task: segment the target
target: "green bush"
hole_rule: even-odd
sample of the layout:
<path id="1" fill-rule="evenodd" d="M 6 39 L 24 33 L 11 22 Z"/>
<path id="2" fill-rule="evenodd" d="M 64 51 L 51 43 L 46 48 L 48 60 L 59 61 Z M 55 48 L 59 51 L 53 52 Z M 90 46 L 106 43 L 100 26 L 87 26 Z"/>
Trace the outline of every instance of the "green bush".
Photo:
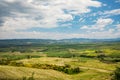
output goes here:
<path id="1" fill-rule="evenodd" d="M 19 62 L 11 61 L 9 65 L 16 66 L 20 67 L 18 66 L 23 66 L 25 65 L 21 62 Z"/>
<path id="2" fill-rule="evenodd" d="M 115 71 L 114 70 L 112 80 L 120 80 L 120 67 L 117 67 Z"/>
<path id="3" fill-rule="evenodd" d="M 0 65 L 8 65 L 9 64 L 11 60 L 10 60 L 6 58 L 1 58 L 0 61 Z"/>
<path id="4" fill-rule="evenodd" d="M 32 69 L 33 68 L 44 69 L 51 69 L 55 70 L 69 74 L 75 74 L 80 72 L 80 71 L 79 67 L 72 67 L 68 64 L 67 64 L 63 66 L 54 65 L 50 64 L 31 64 Z M 21 66 L 28 67 L 30 66 L 26 66 L 26 64 L 21 63 L 23 62 L 17 62 L 13 61 L 9 64 L 13 66 Z"/>

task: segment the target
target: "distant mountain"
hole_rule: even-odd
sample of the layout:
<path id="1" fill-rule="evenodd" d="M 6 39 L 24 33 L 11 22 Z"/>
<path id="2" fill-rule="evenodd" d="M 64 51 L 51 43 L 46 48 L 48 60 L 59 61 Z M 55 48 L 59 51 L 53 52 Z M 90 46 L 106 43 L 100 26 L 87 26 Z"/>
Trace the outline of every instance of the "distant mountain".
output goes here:
<path id="1" fill-rule="evenodd" d="M 8 46 L 14 46 L 19 45 L 17 46 L 26 45 L 27 46 L 32 45 L 36 45 L 47 44 L 51 44 L 55 42 L 56 42 L 56 40 L 44 39 L 7 39 L 5 40 L 0 40 L 0 47 L 3 46 L 1 47 Z"/>
<path id="2" fill-rule="evenodd" d="M 81 38 L 73 38 L 71 39 L 64 39 L 58 40 L 44 39 L 12 39 L 0 40 L 0 46 L 5 47 L 3 46 L 17 45 L 38 45 L 45 44 L 43 45 L 54 44 L 66 44 L 64 43 L 69 44 L 74 43 L 72 44 L 77 43 L 83 43 L 98 42 L 120 42 L 120 38 L 112 39 L 95 39 Z"/>
<path id="3" fill-rule="evenodd" d="M 70 39 L 63 39 L 58 41 L 65 42 L 78 43 L 91 42 L 120 42 L 120 38 L 110 39 L 94 39 L 82 38 L 74 38 Z"/>

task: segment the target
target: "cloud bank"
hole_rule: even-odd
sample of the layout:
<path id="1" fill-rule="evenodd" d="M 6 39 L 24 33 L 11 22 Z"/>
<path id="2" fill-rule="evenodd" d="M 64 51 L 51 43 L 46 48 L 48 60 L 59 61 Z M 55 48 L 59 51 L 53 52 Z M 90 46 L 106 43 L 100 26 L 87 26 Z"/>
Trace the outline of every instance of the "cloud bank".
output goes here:
<path id="1" fill-rule="evenodd" d="M 83 37 L 87 38 L 91 37 L 92 38 L 106 38 L 104 37 L 111 38 L 114 34 L 114 37 L 118 37 L 119 35 L 119 33 L 115 33 L 113 34 L 114 30 L 110 29 L 109 28 L 106 32 L 105 29 L 106 27 L 114 23 L 114 21 L 111 17 L 110 19 L 109 16 L 120 15 L 120 9 L 107 10 L 102 13 L 101 13 L 97 15 L 106 16 L 107 14 L 107 17 L 101 17 L 97 18 L 94 24 L 90 25 L 84 25 L 79 29 L 81 30 L 85 30 L 87 31 L 84 33 L 77 32 L 75 33 L 68 33 L 70 34 L 60 32 L 56 32 L 38 31 L 33 31 L 35 30 L 28 31 L 33 28 L 42 29 L 47 29 L 45 30 L 54 29 L 60 29 L 60 27 L 67 27 L 71 26 L 74 30 L 75 24 L 76 16 L 86 15 L 87 13 L 91 13 L 90 15 L 95 16 L 98 14 L 93 14 L 91 12 L 98 8 L 103 7 L 104 7 L 104 5 L 108 6 L 106 4 L 96 0 L 0 0 L 0 39 L 19 38 L 48 38 L 53 39 L 72 38 L 74 37 L 77 38 Z M 77 21 L 80 22 L 85 22 L 84 17 L 79 17 L 81 18 Z M 87 30 L 100 30 L 100 32 L 93 31 L 93 32 Z M 98 36 L 99 34 L 103 34 L 106 33 L 106 35 L 102 36 Z M 116 29 L 118 28 L 118 24 L 116 24 Z M 118 3 L 119 1 L 120 0 L 116 1 Z M 90 32 L 91 34 L 87 33 Z"/>

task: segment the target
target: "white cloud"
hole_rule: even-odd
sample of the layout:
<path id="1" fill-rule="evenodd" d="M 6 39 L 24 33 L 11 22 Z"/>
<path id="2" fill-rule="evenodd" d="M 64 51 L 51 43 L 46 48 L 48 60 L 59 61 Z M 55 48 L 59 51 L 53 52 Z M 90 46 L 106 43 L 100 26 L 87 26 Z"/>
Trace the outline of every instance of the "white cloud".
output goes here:
<path id="1" fill-rule="evenodd" d="M 117 23 L 116 28 L 120 33 L 120 24 L 118 24 Z"/>
<path id="2" fill-rule="evenodd" d="M 104 18 L 99 18 L 94 25 L 92 25 L 88 27 L 89 26 L 84 26 L 79 29 L 85 29 L 98 30 L 104 30 L 104 28 L 108 25 L 112 24 L 114 21 L 110 18 L 102 19 Z"/>
<path id="3" fill-rule="evenodd" d="M 95 12 L 90 14 L 84 15 L 84 17 L 89 17 L 87 18 L 92 17 L 97 16 L 95 17 L 100 16 L 102 18 L 108 18 L 112 16 L 119 16 L 120 14 L 120 9 L 118 8 L 119 9 L 108 10 Z"/>
<path id="4" fill-rule="evenodd" d="M 20 30 L 32 28 L 36 27 L 43 28 L 54 28 L 60 26 L 68 26 L 72 25 L 70 23 L 66 23 L 66 25 L 64 22 L 71 21 L 74 19 L 74 16 L 79 15 L 90 12 L 92 10 L 88 7 L 96 7 L 106 6 L 104 3 L 102 6 L 102 3 L 98 1 L 94 0 L 1 0 L 3 1 L 7 1 L 7 4 L 4 4 L 5 6 L 9 7 L 8 9 L 10 16 L 5 15 L 5 16 L 0 19 L 4 19 L 4 23 L 0 26 L 0 39 L 17 38 L 35 38 L 54 39 L 73 38 L 112 38 L 119 37 L 120 33 L 113 33 L 114 31 L 114 29 L 110 29 L 107 31 L 102 31 L 106 26 L 113 23 L 113 20 L 109 18 L 101 18 L 97 20 L 96 21 L 94 25 L 89 26 L 85 26 L 81 27 L 81 29 L 96 30 L 101 30 L 98 32 L 92 32 L 92 33 L 88 31 L 87 33 L 69 33 L 49 32 L 35 32 L 37 31 L 29 32 L 18 32 L 15 30 Z M 116 10 L 106 11 L 101 15 L 119 15 L 120 13 L 120 9 L 114 9 Z M 82 18 L 78 21 L 80 22 L 84 22 L 84 20 L 86 19 Z M 98 14 L 96 13 L 97 14 L 92 14 L 92 16 L 96 16 Z M 64 24 L 59 25 L 58 23 L 64 23 Z M 16 3 L 21 5 L 15 5 Z M 117 29 L 120 29 L 118 26 Z M 5 10 L 8 8 L 4 8 Z M 8 5 L 9 2 L 10 5 Z M 2 4 L 1 2 L 0 4 Z M 9 9 L 10 8 L 12 9 Z M 89 15 L 88 16 L 89 18 Z"/>
<path id="5" fill-rule="evenodd" d="M 11 30 L 26 29 L 34 27 L 47 28 L 54 28 L 59 26 L 58 23 L 60 22 L 64 22 L 73 20 L 73 15 L 76 15 L 89 12 L 91 11 L 89 7 L 101 7 L 101 2 L 90 0 L 73 0 L 75 1 L 71 0 L 4 0 L 8 2 L 6 5 L 11 8 L 13 8 L 17 7 L 13 5 L 8 5 L 9 2 L 11 4 L 15 3 L 22 4 L 18 6 L 18 10 L 19 9 L 25 8 L 24 9 L 21 13 L 21 11 L 14 11 L 14 9 L 11 9 L 11 12 L 9 12 L 13 15 L 8 17 L 6 15 L 3 19 L 5 19 L 4 22 L 1 27 L 4 27 L 4 29 Z M 5 18 L 7 17 L 7 19 Z"/>
<path id="6" fill-rule="evenodd" d="M 113 33 L 115 30 L 116 29 L 109 29 L 108 32 Z"/>
<path id="7" fill-rule="evenodd" d="M 109 16 L 114 15 L 120 15 L 120 9 L 113 9 L 115 10 L 106 11 L 102 14 Z"/>
<path id="8" fill-rule="evenodd" d="M 15 1 L 16 0 L 4 0 L 11 3 Z"/>
<path id="9" fill-rule="evenodd" d="M 107 31 L 106 31 L 96 32 L 98 31 L 90 33 L 89 36 L 89 37 L 94 38 L 100 38 L 98 39 L 105 38 L 118 38 L 120 33 L 113 33 L 113 31 L 109 30 Z"/>
<path id="10" fill-rule="evenodd" d="M 80 18 L 79 21 L 80 22 L 84 22 L 86 20 L 84 18 Z"/>
<path id="11" fill-rule="evenodd" d="M 13 18 L 15 19 L 11 18 L 7 18 L 5 19 L 6 21 L 2 27 L 0 27 L 0 29 L 2 29 L 4 31 L 12 31 L 22 29 L 27 29 L 32 27 L 36 25 L 37 27 L 38 23 L 34 20 L 30 19 L 28 20 L 25 18 Z"/>
<path id="12" fill-rule="evenodd" d="M 83 26 L 79 29 L 91 29 L 87 26 Z"/>
<path id="13" fill-rule="evenodd" d="M 89 32 L 84 34 L 82 32 L 81 34 L 77 33 L 71 33 L 67 34 L 69 33 L 65 33 L 51 32 L 35 32 L 37 31 L 29 32 L 21 32 L 11 31 L 7 31 L 7 33 L 4 31 L 2 31 L 0 35 L 0 39 L 12 39 L 16 38 L 17 39 L 22 39 L 20 38 L 24 39 L 28 38 L 26 39 L 30 38 L 28 39 L 34 39 L 32 38 L 37 39 L 42 39 L 40 38 L 45 39 L 61 39 L 76 38 L 97 38 L 98 39 L 105 38 L 103 39 L 108 38 L 116 38 L 120 36 L 120 33 L 115 33 L 111 32 L 111 29 L 110 31 L 106 31 L 96 32 L 98 31 L 93 32 Z"/>
<path id="14" fill-rule="evenodd" d="M 94 24 L 95 27 L 93 28 L 104 29 L 104 27 L 106 27 L 108 25 L 113 23 L 113 20 L 109 18 L 105 19 L 100 18 L 100 19 L 97 20 L 95 26 Z"/>

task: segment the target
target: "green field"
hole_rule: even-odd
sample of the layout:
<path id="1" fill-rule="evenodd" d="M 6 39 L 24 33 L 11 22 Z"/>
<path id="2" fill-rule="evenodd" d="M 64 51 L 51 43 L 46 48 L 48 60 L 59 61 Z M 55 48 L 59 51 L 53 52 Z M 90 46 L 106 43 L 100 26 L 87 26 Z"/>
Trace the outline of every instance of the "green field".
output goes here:
<path id="1" fill-rule="evenodd" d="M 112 74 L 116 67 L 120 65 L 120 46 L 119 48 L 120 43 L 118 42 L 114 42 L 112 43 L 89 43 L 69 44 L 54 44 L 32 45 L 26 46 L 28 45 L 14 45 L 2 47 L 0 47 L 0 80 L 111 80 Z"/>

